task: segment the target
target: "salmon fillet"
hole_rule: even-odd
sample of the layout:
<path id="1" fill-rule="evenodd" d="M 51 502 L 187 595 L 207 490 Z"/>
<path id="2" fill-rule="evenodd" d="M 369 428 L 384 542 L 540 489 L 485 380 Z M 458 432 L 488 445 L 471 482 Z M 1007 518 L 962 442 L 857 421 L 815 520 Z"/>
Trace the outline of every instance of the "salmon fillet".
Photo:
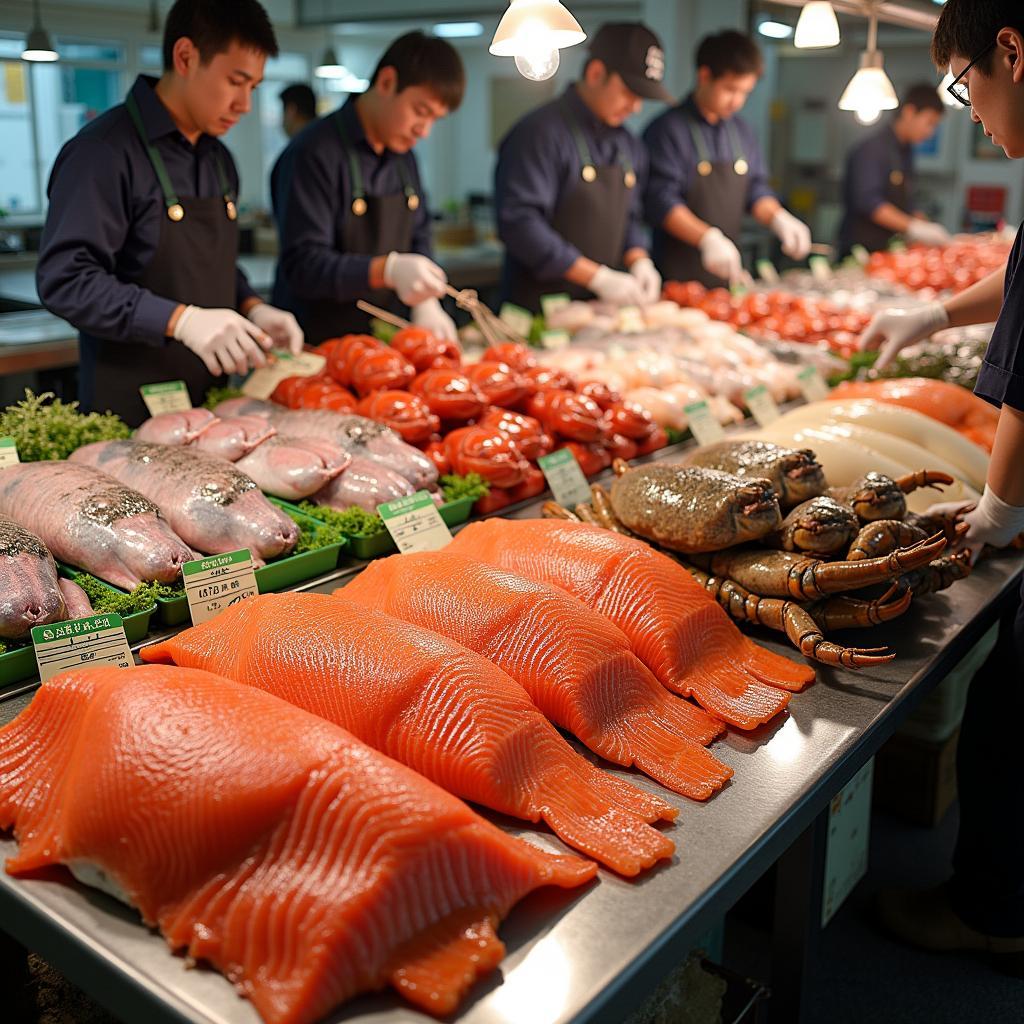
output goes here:
<path id="1" fill-rule="evenodd" d="M 788 705 L 789 693 L 807 687 L 815 678 L 814 668 L 762 649 L 740 631 L 721 607 L 678 563 L 642 542 L 595 526 L 554 520 L 488 520 L 474 523 L 460 532 L 446 551 L 476 558 L 528 578 L 562 588 L 609 619 L 627 635 L 637 656 L 674 694 L 691 695 L 703 708 L 737 728 L 751 729 L 771 719 Z"/>
<path id="2" fill-rule="evenodd" d="M 595 864 L 573 857 L 547 854 L 502 832 L 435 785 L 363 744 L 342 729 L 258 690 L 200 671 L 157 666 L 126 670 L 99 668 L 63 673 L 42 686 L 28 708 L 0 733 L 0 828 L 13 827 L 21 846 L 6 868 L 14 876 L 59 863 L 103 879 L 160 929 L 169 945 L 222 970 L 269 1024 L 309 1024 L 354 994 L 391 985 L 417 1007 L 438 1015 L 452 1013 L 475 980 L 495 968 L 505 950 L 494 929 L 513 904 L 540 885 L 579 886 L 595 875 Z"/>
<path id="3" fill-rule="evenodd" d="M 660 818 L 673 819 L 678 811 L 666 802 L 604 772 L 576 753 L 531 701 L 524 688 L 490 662 L 446 638 L 325 595 L 283 594 L 259 596 L 228 609 L 212 620 L 142 651 L 143 660 L 209 670 L 270 693 L 353 732 L 359 739 L 417 771 L 454 794 L 508 815 L 535 822 L 543 820 L 566 842 L 625 875 L 633 875 L 674 853 L 673 840 L 647 824 Z"/>
<path id="4" fill-rule="evenodd" d="M 444 551 L 394 556 L 374 562 L 335 595 L 441 633 L 485 656 L 518 681 L 549 720 L 575 734 L 588 748 L 617 764 L 637 767 L 667 787 L 695 799 L 708 799 L 733 773 L 702 746 L 724 731 L 721 723 L 693 705 L 668 694 L 631 651 L 628 638 L 609 621 L 561 590 L 522 578 L 476 560 Z"/>

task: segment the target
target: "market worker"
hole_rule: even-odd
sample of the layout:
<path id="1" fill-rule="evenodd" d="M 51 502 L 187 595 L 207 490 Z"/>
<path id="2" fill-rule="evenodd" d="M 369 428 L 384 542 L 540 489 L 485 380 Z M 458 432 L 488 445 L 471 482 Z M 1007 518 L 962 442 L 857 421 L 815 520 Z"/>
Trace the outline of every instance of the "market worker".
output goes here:
<path id="1" fill-rule="evenodd" d="M 438 302 L 445 292 L 446 274 L 432 260 L 430 216 L 413 148 L 429 134 L 435 122 L 460 107 L 465 87 L 464 68 L 456 50 L 445 40 L 416 31 L 396 39 L 380 59 L 366 93 L 349 97 L 341 108 L 316 122 L 290 143 L 272 169 L 271 192 L 281 247 L 273 294 L 276 303 L 295 312 L 311 344 L 351 331 L 367 331 L 370 317 L 355 306 L 361 298 L 405 315 L 409 306 L 413 322 L 448 340 L 456 337 L 455 324 Z"/>
<path id="2" fill-rule="evenodd" d="M 495 200 L 499 235 L 506 248 L 502 287 L 504 298 L 536 313 L 543 295 L 562 292 L 583 300 L 595 297 L 619 306 L 647 305 L 660 299 L 661 281 L 648 254 L 642 222 L 641 194 L 648 161 L 641 142 L 623 125 L 627 118 L 639 112 L 644 99 L 672 101 L 663 84 L 664 56 L 658 39 L 643 23 L 604 24 L 592 39 L 582 78 L 557 98 L 522 118 L 500 143 L 495 176 Z"/>
<path id="3" fill-rule="evenodd" d="M 961 820 L 951 880 L 932 891 L 887 893 L 880 902 L 881 919 L 899 938 L 926 949 L 987 951 L 1003 959 L 1004 968 L 1020 974 L 1024 944 L 1024 824 L 1019 727 L 1024 709 L 1024 608 L 1018 598 L 1001 620 L 997 643 L 988 660 L 972 680 L 959 738 L 957 772 Z M 984 493 L 976 509 L 963 516 L 969 527 L 965 542 L 975 554 L 986 544 L 1002 548 L 1024 530 L 1024 291 L 1024 231 L 1022 227 L 1005 268 L 957 296 L 902 316 L 887 312 L 876 317 L 862 342 L 870 348 L 884 341 L 887 357 L 942 327 L 997 321 L 977 382 L 975 393 L 1001 409 Z M 1009 158 L 1024 159 L 1024 7 L 1019 0 L 948 0 L 940 14 L 932 45 L 934 62 L 957 78 L 950 90 L 971 109 L 973 119 Z"/>
<path id="4" fill-rule="evenodd" d="M 913 206 L 914 178 L 914 146 L 929 141 L 937 130 L 944 114 L 944 106 L 933 84 L 923 83 L 912 86 L 904 95 L 900 108 L 891 121 L 870 135 L 851 150 L 847 158 L 842 190 L 844 215 L 840 230 L 839 251 L 842 256 L 848 255 L 855 244 L 871 251 L 885 249 L 893 235 L 903 235 L 908 242 L 936 246 L 948 243 L 951 237 L 945 228 L 929 220 Z"/>
<path id="5" fill-rule="evenodd" d="M 252 93 L 262 79 L 265 59 L 277 53 L 276 39 L 264 8 L 254 0 L 178 0 L 167 14 L 163 43 L 164 72 L 159 80 L 139 75 L 124 102 L 93 120 L 62 148 L 52 171 L 48 188 L 49 206 L 37 270 L 37 291 L 45 306 L 80 330 L 80 400 L 84 410 L 111 410 L 135 425 L 148 416 L 138 389 L 148 383 L 184 379 L 193 402 L 200 403 L 217 376 L 266 365 L 265 351 L 277 345 L 300 351 L 303 337 L 292 315 L 262 303 L 237 265 L 238 241 L 237 207 L 238 175 L 230 153 L 219 139 L 251 108 Z"/>
<path id="6" fill-rule="evenodd" d="M 309 85 L 302 83 L 295 83 L 288 86 L 280 93 L 279 98 L 282 104 L 282 128 L 288 139 L 292 138 L 308 125 L 316 119 L 316 99 L 314 91 Z"/>
<path id="7" fill-rule="evenodd" d="M 811 249 L 811 232 L 806 225 L 783 208 L 770 187 L 765 161 L 752 128 L 738 116 L 763 71 L 762 54 L 754 41 L 742 33 L 729 30 L 702 39 L 696 52 L 697 85 L 684 102 L 657 117 L 643 132 L 650 156 L 650 172 L 645 197 L 646 218 L 654 233 L 654 260 L 665 280 L 697 280 L 712 288 L 741 280 L 744 270 L 738 246 L 743 218 L 747 211 L 776 234 L 786 255 L 795 260 L 805 260 Z"/>

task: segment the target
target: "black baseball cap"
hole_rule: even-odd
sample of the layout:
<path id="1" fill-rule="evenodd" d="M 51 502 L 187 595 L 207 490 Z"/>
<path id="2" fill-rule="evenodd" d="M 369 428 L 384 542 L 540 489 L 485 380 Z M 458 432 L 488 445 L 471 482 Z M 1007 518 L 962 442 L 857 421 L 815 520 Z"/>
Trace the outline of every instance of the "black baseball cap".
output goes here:
<path id="1" fill-rule="evenodd" d="M 648 27 L 638 21 L 602 24 L 590 42 L 590 59 L 600 59 L 610 71 L 617 72 L 631 91 L 644 98 L 673 103 L 674 99 L 663 84 L 665 65 L 664 53 L 659 39 Z"/>

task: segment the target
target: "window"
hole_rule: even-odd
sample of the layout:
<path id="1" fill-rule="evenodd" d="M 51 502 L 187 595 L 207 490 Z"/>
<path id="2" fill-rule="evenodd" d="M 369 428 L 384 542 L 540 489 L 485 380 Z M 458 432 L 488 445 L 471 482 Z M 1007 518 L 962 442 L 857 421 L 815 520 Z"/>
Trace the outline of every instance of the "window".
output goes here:
<path id="1" fill-rule="evenodd" d="M 19 59 L 0 59 L 0 209 L 7 214 L 16 214 L 34 211 L 40 209 L 40 200 L 29 94 L 28 65 Z M 5 40 L 0 40 L 0 54 L 6 55 Z"/>

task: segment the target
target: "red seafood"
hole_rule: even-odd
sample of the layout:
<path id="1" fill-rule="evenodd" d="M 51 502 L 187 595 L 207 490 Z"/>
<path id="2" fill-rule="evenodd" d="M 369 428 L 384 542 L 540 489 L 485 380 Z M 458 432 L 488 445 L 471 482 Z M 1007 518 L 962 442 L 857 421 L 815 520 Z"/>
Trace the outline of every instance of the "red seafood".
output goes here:
<path id="1" fill-rule="evenodd" d="M 347 335 L 340 339 L 335 339 L 327 356 L 326 370 L 331 377 L 340 384 L 347 387 L 351 385 L 351 375 L 356 363 L 363 354 L 383 347 L 377 339 L 368 335 Z"/>
<path id="2" fill-rule="evenodd" d="M 622 395 L 607 384 L 601 381 L 587 381 L 579 387 L 579 393 L 592 399 L 599 405 L 601 409 L 606 411 L 615 404 L 622 402 Z"/>
<path id="3" fill-rule="evenodd" d="M 365 352 L 351 365 L 350 382 L 357 394 L 362 398 L 376 391 L 387 390 L 405 390 L 417 375 L 413 365 L 398 352 L 383 347 L 379 350 Z"/>
<path id="4" fill-rule="evenodd" d="M 390 343 L 392 348 L 411 362 L 417 373 L 433 368 L 446 367 L 458 367 L 461 363 L 461 351 L 457 342 L 440 339 L 424 328 L 416 327 L 409 327 L 400 330 L 393 336 Z"/>
<path id="5" fill-rule="evenodd" d="M 533 461 L 553 450 L 554 442 L 550 435 L 545 432 L 539 421 L 534 418 L 505 409 L 491 407 L 480 421 L 480 425 L 492 427 L 499 430 L 514 440 L 525 458 Z"/>
<path id="6" fill-rule="evenodd" d="M 480 426 L 470 426 L 454 430 L 445 438 L 444 449 L 453 472 L 460 475 L 476 473 L 491 485 L 501 488 L 511 488 L 521 483 L 527 476 L 530 466 L 514 442 L 507 436 L 495 428 Z"/>
<path id="7" fill-rule="evenodd" d="M 411 392 L 424 398 L 431 410 L 443 420 L 461 422 L 479 417 L 487 406 L 485 400 L 471 380 L 463 372 L 453 369 L 441 368 L 426 371 L 417 376 L 409 388 Z"/>
<path id="8" fill-rule="evenodd" d="M 535 366 L 526 369 L 522 373 L 531 381 L 531 391 L 536 392 L 553 389 L 560 390 L 575 391 L 578 383 L 571 375 L 556 367 L 542 366 Z"/>
<path id="9" fill-rule="evenodd" d="M 528 400 L 526 408 L 528 414 L 538 419 L 549 433 L 585 443 L 591 443 L 600 440 L 604 434 L 601 408 L 591 399 L 568 390 L 547 390 L 539 392 Z"/>
<path id="10" fill-rule="evenodd" d="M 376 392 L 361 400 L 356 410 L 358 414 L 386 424 L 393 429 L 409 444 L 420 444 L 428 441 L 440 426 L 439 418 L 431 412 L 425 401 L 420 397 L 405 391 L 392 389 Z"/>
<path id="11" fill-rule="evenodd" d="M 489 404 L 504 407 L 513 407 L 526 398 L 530 390 L 528 382 L 522 375 L 505 363 L 485 361 L 465 368 L 465 373 L 473 382 Z"/>
<path id="12" fill-rule="evenodd" d="M 605 415 L 606 429 L 611 433 L 616 433 L 636 441 L 646 440 L 656 430 L 657 426 L 649 411 L 638 403 L 631 401 L 620 401 L 607 408 Z"/>
<path id="13" fill-rule="evenodd" d="M 529 347 L 520 343 L 508 342 L 490 346 L 483 354 L 482 361 L 495 361 L 504 363 L 512 368 L 521 372 L 538 366 L 538 362 L 534 354 Z"/>
<path id="14" fill-rule="evenodd" d="M 585 444 L 574 441 L 568 441 L 563 447 L 567 448 L 573 452 L 584 474 L 588 477 L 596 475 L 611 465 L 611 455 L 599 444 Z"/>

